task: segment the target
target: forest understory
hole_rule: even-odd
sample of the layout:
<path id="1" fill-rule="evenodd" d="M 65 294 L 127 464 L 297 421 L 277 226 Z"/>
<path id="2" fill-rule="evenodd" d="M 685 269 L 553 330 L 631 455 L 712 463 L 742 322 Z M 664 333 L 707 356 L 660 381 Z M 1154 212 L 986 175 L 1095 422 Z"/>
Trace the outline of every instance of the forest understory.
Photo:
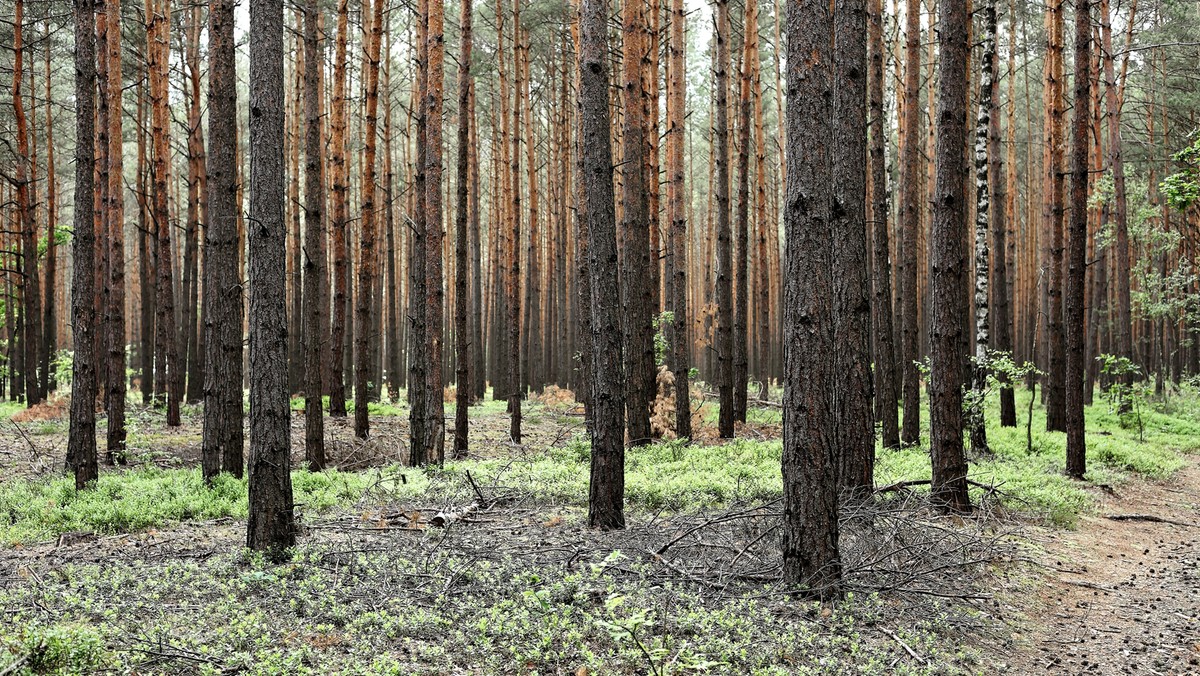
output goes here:
<path id="1" fill-rule="evenodd" d="M 847 597 L 831 605 L 798 600 L 781 585 L 778 534 L 781 489 L 779 411 L 766 405 L 752 408 L 736 442 L 717 440 L 715 403 L 695 401 L 698 444 L 663 443 L 630 449 L 627 462 L 628 529 L 603 533 L 586 528 L 588 445 L 571 393 L 553 389 L 525 403 L 525 444 L 508 443 L 505 403 L 488 400 L 472 409 L 471 458 L 424 468 L 406 467 L 407 408 L 373 404 L 377 431 L 367 443 L 354 439 L 350 421 L 334 418 L 326 428 L 331 470 L 293 472 L 301 534 L 292 560 L 276 565 L 245 549 L 246 483 L 224 475 L 205 489 L 198 468 L 200 415 L 185 406 L 181 428 L 168 428 L 161 412 L 130 406 L 129 465 L 104 468 L 94 491 L 78 491 L 59 472 L 66 448 L 65 402 L 0 410 L 0 544 L 0 673 L 561 673 L 565 674 L 782 673 L 852 674 L 1035 673 L 1191 673 L 1200 669 L 1196 532 L 1200 495 L 1200 418 L 1193 393 L 1145 406 L 1140 423 L 1125 427 L 1102 399 L 1088 410 L 1092 467 L 1082 483 L 1062 474 L 1063 434 L 1045 432 L 1040 405 L 1028 441 L 1024 419 L 1029 393 L 1018 391 L 1018 428 L 989 427 L 995 457 L 972 459 L 974 515 L 945 517 L 927 505 L 928 452 L 919 448 L 879 452 L 874 496 L 842 507 L 841 547 Z M 304 464 L 303 415 L 293 414 L 293 467 Z"/>

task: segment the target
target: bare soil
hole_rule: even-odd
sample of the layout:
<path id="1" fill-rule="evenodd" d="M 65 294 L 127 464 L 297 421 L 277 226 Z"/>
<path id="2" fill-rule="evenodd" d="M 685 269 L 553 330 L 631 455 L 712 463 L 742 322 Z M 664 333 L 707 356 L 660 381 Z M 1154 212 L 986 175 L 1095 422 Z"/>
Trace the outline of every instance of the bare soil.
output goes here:
<path id="1" fill-rule="evenodd" d="M 1192 456 L 1188 465 L 1170 480 L 1162 482 L 1135 481 L 1101 494 L 1094 514 L 1082 516 L 1076 530 L 1055 530 L 1042 532 L 1044 554 L 1038 558 L 1044 572 L 1036 596 L 1027 599 L 1028 626 L 1015 636 L 1017 646 L 1008 663 L 1014 673 L 1085 674 L 1200 674 L 1200 459 Z"/>

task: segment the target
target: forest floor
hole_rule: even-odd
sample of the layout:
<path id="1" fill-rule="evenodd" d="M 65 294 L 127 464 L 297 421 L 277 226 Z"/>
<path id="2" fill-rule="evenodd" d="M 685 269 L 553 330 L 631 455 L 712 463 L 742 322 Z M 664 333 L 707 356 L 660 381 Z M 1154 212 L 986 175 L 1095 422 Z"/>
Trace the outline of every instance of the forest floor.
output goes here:
<path id="1" fill-rule="evenodd" d="M 585 528 L 588 451 L 577 406 L 567 392 L 552 391 L 525 404 L 525 443 L 511 444 L 503 402 L 486 401 L 471 409 L 471 458 L 438 468 L 406 468 L 407 408 L 373 404 L 371 441 L 357 442 L 346 419 L 327 419 L 330 472 L 293 471 L 301 533 L 292 561 L 274 565 L 243 550 L 246 483 L 225 476 L 206 488 L 198 475 L 200 416 L 185 406 L 183 427 L 166 429 L 161 412 L 130 405 L 128 466 L 103 467 L 97 489 L 78 493 L 60 472 L 66 443 L 65 400 L 27 411 L 0 404 L 0 673 L 676 674 L 1200 673 L 1200 528 L 1200 424 L 1200 400 L 1193 393 L 1145 411 L 1141 432 L 1126 427 L 1101 400 L 1088 410 L 1090 474 L 1084 483 L 1062 475 L 1062 434 L 1044 432 L 1043 410 L 1034 405 L 1032 429 L 988 427 L 995 456 L 971 462 L 977 514 L 967 519 L 942 517 L 929 510 L 920 482 L 930 476 L 925 450 L 879 451 L 876 501 L 844 510 L 841 535 L 849 598 L 831 606 L 799 601 L 778 585 L 779 413 L 771 407 L 755 408 L 733 443 L 714 439 L 715 405 L 700 407 L 698 444 L 666 442 L 628 450 L 626 476 L 628 530 L 601 534 Z M 303 459 L 303 416 L 293 417 L 293 466 Z M 1022 426 L 1030 397 L 1017 393 Z"/>
<path id="2" fill-rule="evenodd" d="M 1190 456 L 1187 464 L 1168 480 L 1131 482 L 1100 494 L 1093 510 L 1082 516 L 1075 530 L 1045 529 L 1029 535 L 1044 552 L 1036 560 L 1042 565 L 1041 585 L 1025 613 L 1031 618 L 1011 665 L 1021 673 L 1108 674 L 1200 674 L 1200 458 Z"/>

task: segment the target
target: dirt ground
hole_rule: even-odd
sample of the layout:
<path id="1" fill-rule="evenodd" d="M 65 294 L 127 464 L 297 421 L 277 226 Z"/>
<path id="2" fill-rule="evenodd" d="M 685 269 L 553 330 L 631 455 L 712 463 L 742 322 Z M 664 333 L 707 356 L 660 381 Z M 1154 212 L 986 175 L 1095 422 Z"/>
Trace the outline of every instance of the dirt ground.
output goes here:
<path id="1" fill-rule="evenodd" d="M 1186 467 L 1166 482 L 1133 481 L 1103 495 L 1093 514 L 1083 516 L 1076 529 L 1041 532 L 1044 555 L 1038 558 L 1044 567 L 1040 589 L 1025 611 L 1030 624 L 1015 637 L 1018 649 L 1009 657 L 1013 673 L 1088 674 L 1200 674 L 1200 459 L 1193 456 Z"/>

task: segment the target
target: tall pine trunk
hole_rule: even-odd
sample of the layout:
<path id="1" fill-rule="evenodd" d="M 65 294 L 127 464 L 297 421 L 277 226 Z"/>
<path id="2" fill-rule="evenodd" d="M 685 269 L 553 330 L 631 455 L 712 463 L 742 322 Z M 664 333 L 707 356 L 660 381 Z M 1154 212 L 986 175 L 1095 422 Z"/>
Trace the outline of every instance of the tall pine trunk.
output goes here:
<path id="1" fill-rule="evenodd" d="M 1074 96 L 1073 113 L 1071 214 L 1069 227 L 1065 292 L 1065 422 L 1067 435 L 1066 470 L 1069 476 L 1082 479 L 1086 470 L 1085 428 L 1083 390 L 1085 377 L 1084 349 L 1085 327 L 1085 296 L 1088 220 L 1089 153 L 1091 117 L 1091 16 L 1089 0 L 1075 0 Z"/>

